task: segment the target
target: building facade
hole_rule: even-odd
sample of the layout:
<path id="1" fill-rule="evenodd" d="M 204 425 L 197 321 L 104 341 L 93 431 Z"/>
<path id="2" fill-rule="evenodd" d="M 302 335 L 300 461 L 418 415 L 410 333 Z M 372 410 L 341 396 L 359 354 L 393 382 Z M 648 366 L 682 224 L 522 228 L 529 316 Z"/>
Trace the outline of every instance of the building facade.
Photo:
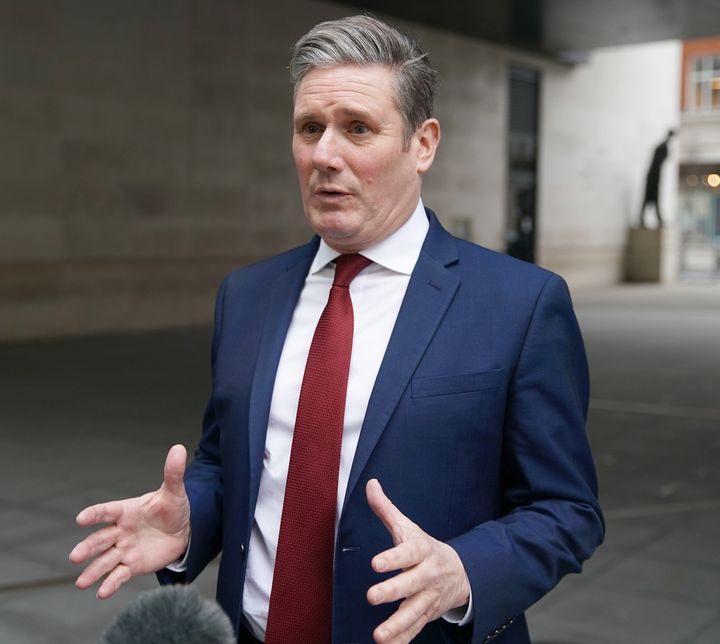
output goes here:
<path id="1" fill-rule="evenodd" d="M 682 252 L 682 270 L 687 276 L 701 275 L 720 276 L 720 37 L 685 41 L 683 45 L 682 68 L 682 124 L 680 134 L 679 214 L 683 239 Z"/>
<path id="2" fill-rule="evenodd" d="M 0 336 L 2 340 L 200 324 L 210 321 L 216 288 L 225 272 L 307 240 L 310 234 L 302 213 L 290 151 L 292 104 L 287 68 L 290 45 L 315 22 L 357 12 L 347 6 L 311 0 L 175 2 L 129 3 L 119 0 L 78 0 L 71 5 L 8 0 L 0 4 L 0 238 Z M 593 50 L 582 62 L 573 65 L 417 23 L 388 20 L 422 40 L 443 80 L 436 106 L 444 134 L 436 163 L 424 182 L 424 199 L 450 229 L 481 244 L 534 261 L 563 275 L 573 288 L 610 284 L 622 280 L 627 231 L 636 221 L 649 154 L 666 131 L 679 123 L 680 43 L 669 41 Z M 676 156 L 670 155 L 663 186 L 670 211 L 677 178 Z"/>

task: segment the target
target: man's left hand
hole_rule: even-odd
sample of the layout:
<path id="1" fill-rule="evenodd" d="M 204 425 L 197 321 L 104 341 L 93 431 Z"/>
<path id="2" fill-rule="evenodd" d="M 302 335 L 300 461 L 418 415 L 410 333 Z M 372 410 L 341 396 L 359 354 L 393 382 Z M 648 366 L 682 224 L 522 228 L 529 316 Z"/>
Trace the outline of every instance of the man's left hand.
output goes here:
<path id="1" fill-rule="evenodd" d="M 399 574 L 371 587 L 367 594 L 368 601 L 374 605 L 403 600 L 397 611 L 375 629 L 373 636 L 377 644 L 405 644 L 411 641 L 427 623 L 438 618 L 449 610 L 467 605 L 469 598 L 469 583 L 461 560 L 452 547 L 431 537 L 398 510 L 387 497 L 376 478 L 367 483 L 366 492 L 369 505 L 391 534 L 395 546 L 375 556 L 371 562 L 373 570 L 379 573 L 402 570 Z"/>

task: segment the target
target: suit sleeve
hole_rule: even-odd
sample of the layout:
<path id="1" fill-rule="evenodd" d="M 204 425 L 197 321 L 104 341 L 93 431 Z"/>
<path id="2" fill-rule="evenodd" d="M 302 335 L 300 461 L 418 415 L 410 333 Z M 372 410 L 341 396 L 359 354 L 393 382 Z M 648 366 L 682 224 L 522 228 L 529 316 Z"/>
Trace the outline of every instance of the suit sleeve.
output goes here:
<path id="1" fill-rule="evenodd" d="M 214 396 L 212 392 L 203 419 L 203 433 L 193 461 L 186 471 L 184 481 L 191 508 L 191 538 L 189 548 L 185 558 L 186 570 L 178 573 L 165 569 L 158 572 L 158 578 L 161 584 L 176 583 L 190 583 L 200 574 L 207 564 L 215 558 L 222 548 L 222 529 L 223 489 L 220 450 L 220 429 L 215 417 Z M 220 287 L 215 308 L 215 319 L 212 348 L 213 387 L 215 382 L 214 374 L 217 351 L 222 328 L 226 281 Z"/>
<path id="2" fill-rule="evenodd" d="M 552 275 L 545 283 L 536 301 L 510 385 L 503 432 L 502 465 L 503 512 L 500 518 L 479 525 L 449 542 L 461 558 L 471 584 L 473 599 L 473 643 L 480 643 L 500 632 L 519 615 L 554 587 L 565 574 L 580 572 L 583 562 L 604 538 L 604 524 L 598 503 L 595 471 L 585 429 L 589 390 L 587 363 L 583 344 L 566 285 L 561 278 Z"/>

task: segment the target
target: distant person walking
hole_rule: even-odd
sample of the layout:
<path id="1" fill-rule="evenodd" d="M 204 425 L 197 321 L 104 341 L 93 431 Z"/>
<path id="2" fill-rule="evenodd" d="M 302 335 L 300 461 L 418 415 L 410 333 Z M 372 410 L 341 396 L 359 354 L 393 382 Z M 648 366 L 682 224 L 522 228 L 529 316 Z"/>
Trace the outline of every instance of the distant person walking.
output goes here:
<path id="1" fill-rule="evenodd" d="M 647 173 L 645 191 L 643 203 L 640 212 L 640 224 L 641 228 L 646 228 L 645 219 L 645 215 L 646 209 L 649 204 L 653 204 L 656 215 L 658 228 L 664 225 L 659 203 L 659 193 L 661 170 L 662 166 L 668 155 L 668 147 L 670 140 L 674 135 L 674 130 L 671 129 L 664 140 L 656 146 L 650 166 Z"/>

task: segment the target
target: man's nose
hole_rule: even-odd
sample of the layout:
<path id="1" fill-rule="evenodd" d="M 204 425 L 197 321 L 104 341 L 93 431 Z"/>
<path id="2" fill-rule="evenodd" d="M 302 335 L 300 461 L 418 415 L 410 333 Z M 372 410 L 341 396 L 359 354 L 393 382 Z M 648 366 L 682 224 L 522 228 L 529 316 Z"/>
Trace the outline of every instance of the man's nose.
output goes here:
<path id="1" fill-rule="evenodd" d="M 313 152 L 313 165 L 315 169 L 321 172 L 338 172 L 343 169 L 344 163 L 341 150 L 343 144 L 338 138 L 337 134 L 327 127 L 316 143 Z"/>

